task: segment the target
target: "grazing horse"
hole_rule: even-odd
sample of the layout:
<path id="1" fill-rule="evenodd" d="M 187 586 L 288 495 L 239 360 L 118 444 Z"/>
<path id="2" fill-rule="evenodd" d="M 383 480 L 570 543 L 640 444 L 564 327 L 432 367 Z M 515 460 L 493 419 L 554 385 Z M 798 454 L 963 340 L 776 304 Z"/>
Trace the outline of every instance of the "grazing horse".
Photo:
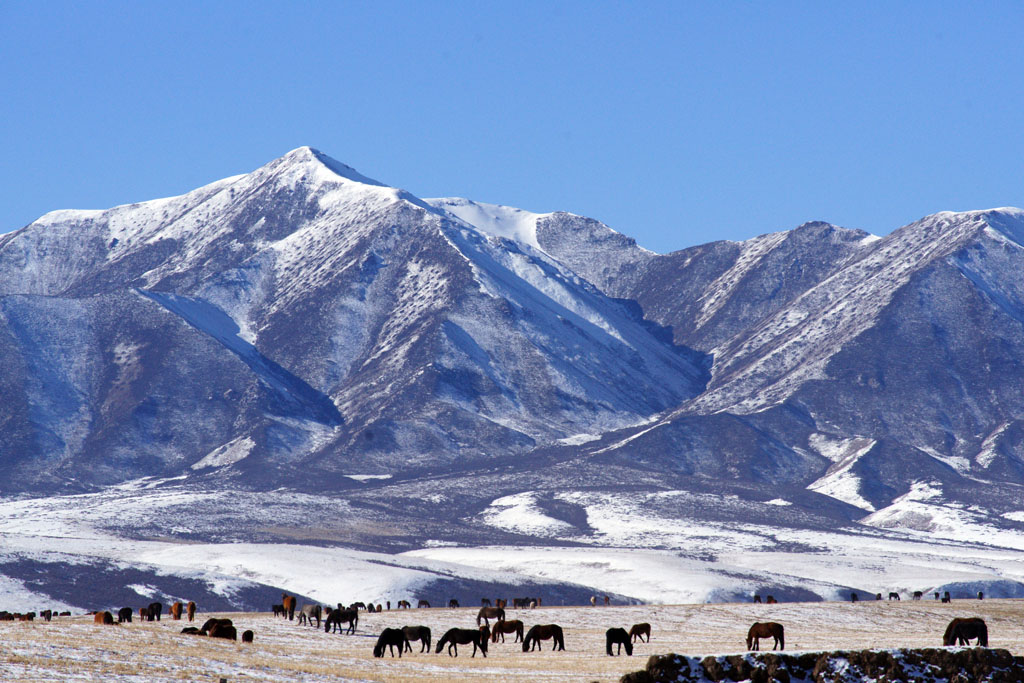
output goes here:
<path id="1" fill-rule="evenodd" d="M 851 602 L 857 602 L 858 600 L 858 595 L 856 592 L 852 592 L 851 595 Z"/>
<path id="2" fill-rule="evenodd" d="M 171 606 L 169 611 L 171 615 L 173 620 L 180 620 L 183 611 L 184 605 L 179 601 L 175 601 Z"/>
<path id="3" fill-rule="evenodd" d="M 275 604 L 271 606 L 274 617 L 281 616 L 286 616 L 286 613 L 282 604 Z"/>
<path id="4" fill-rule="evenodd" d="M 564 651 L 564 637 L 563 630 L 559 625 L 553 624 L 546 625 L 534 625 L 527 633 L 523 642 L 523 652 L 533 651 L 535 649 L 541 649 L 541 640 L 552 639 L 554 644 L 552 650 L 559 650 Z"/>
<path id="5" fill-rule="evenodd" d="M 408 641 L 402 629 L 392 628 L 385 628 L 380 635 L 373 649 L 373 656 L 381 659 L 384 655 L 385 646 L 389 649 L 392 657 L 394 657 L 394 646 L 398 646 L 398 655 L 400 659 L 404 650 L 408 645 Z"/>
<path id="6" fill-rule="evenodd" d="M 487 645 L 490 634 L 487 625 L 476 629 L 467 629 L 451 628 L 437 642 L 435 653 L 440 653 L 447 644 L 449 656 L 458 657 L 457 644 L 473 644 L 473 651 L 470 657 L 474 657 L 478 648 L 486 659 L 487 653 Z"/>
<path id="7" fill-rule="evenodd" d="M 254 640 L 254 632 L 251 630 L 247 630 L 242 633 L 241 641 L 244 643 L 252 643 Z"/>
<path id="8" fill-rule="evenodd" d="M 606 653 L 610 656 L 620 655 L 624 645 L 628 656 L 632 655 L 633 646 L 628 633 L 623 628 L 615 627 L 606 630 Z M 612 652 L 613 645 L 618 645 L 618 649 L 616 653 Z"/>
<path id="9" fill-rule="evenodd" d="M 977 647 L 988 647 L 988 633 L 986 623 L 980 618 L 956 618 L 949 623 L 943 636 L 943 646 L 957 645 L 970 645 L 969 640 L 977 638 Z"/>
<path id="10" fill-rule="evenodd" d="M 286 594 L 282 594 L 282 607 L 289 620 L 293 620 L 296 607 L 296 600 L 295 596 L 290 596 Z"/>
<path id="11" fill-rule="evenodd" d="M 313 626 L 313 618 L 316 618 L 316 628 L 319 628 L 321 624 L 322 609 L 319 604 L 305 604 L 301 609 L 298 622 L 299 625 L 306 624 Z"/>
<path id="12" fill-rule="evenodd" d="M 761 594 L 755 594 L 753 597 L 753 602 L 757 604 L 761 604 L 762 603 L 762 599 L 760 595 Z"/>
<path id="13" fill-rule="evenodd" d="M 349 626 L 346 632 L 350 634 L 354 634 L 356 630 L 359 618 L 357 609 L 335 609 L 330 611 L 324 622 L 325 632 L 330 633 L 333 627 L 335 632 L 339 632 L 343 630 L 341 624 L 348 622 Z"/>
<path id="14" fill-rule="evenodd" d="M 227 618 L 209 618 L 201 628 L 199 632 L 200 634 L 209 635 L 215 627 L 225 628 L 229 626 L 233 626 L 232 620 Z"/>
<path id="15" fill-rule="evenodd" d="M 481 599 L 481 605 L 485 607 L 493 606 L 492 605 L 492 601 L 488 598 L 485 597 Z"/>
<path id="16" fill-rule="evenodd" d="M 499 636 L 504 643 L 505 641 L 505 634 L 512 633 L 516 634 L 515 642 L 523 641 L 524 635 L 524 625 L 522 621 L 518 620 L 512 620 L 508 621 L 502 620 L 498 620 L 492 630 L 492 634 L 491 638 L 492 642 L 497 643 Z"/>
<path id="17" fill-rule="evenodd" d="M 921 591 L 914 591 L 912 597 L 913 600 L 921 600 L 923 596 L 923 592 Z"/>
<path id="18" fill-rule="evenodd" d="M 237 629 L 230 623 L 230 620 L 224 619 L 213 625 L 207 634 L 210 638 L 219 638 L 237 641 Z M 229 622 L 226 624 L 223 622 Z"/>
<path id="19" fill-rule="evenodd" d="M 505 599 L 497 598 L 494 603 L 494 606 L 499 608 L 503 608 L 507 607 L 507 599 Z"/>
<path id="20" fill-rule="evenodd" d="M 405 626 L 402 630 L 406 638 L 406 648 L 410 651 L 412 650 L 410 642 L 416 640 L 421 641 L 421 653 L 425 651 L 429 652 L 431 648 L 431 631 L 427 626 Z"/>
<path id="21" fill-rule="evenodd" d="M 898 592 L 889 592 L 888 597 L 889 601 L 894 600 L 899 601 L 901 600 L 900 596 Z"/>
<path id="22" fill-rule="evenodd" d="M 750 627 L 747 637 L 746 642 L 748 650 L 759 650 L 759 639 L 770 637 L 774 639 L 773 649 L 784 650 L 784 626 L 775 622 L 757 622 Z"/>
<path id="23" fill-rule="evenodd" d="M 196 613 L 197 607 L 196 603 L 193 601 L 189 601 L 187 605 L 187 615 L 189 622 L 193 621 Z"/>
<path id="24" fill-rule="evenodd" d="M 430 604 L 427 600 L 421 599 L 419 599 L 417 604 L 417 608 L 430 608 Z"/>
<path id="25" fill-rule="evenodd" d="M 460 606 L 458 600 L 453 598 L 449 600 L 448 605 L 449 608 L 457 608 Z"/>
<path id="26" fill-rule="evenodd" d="M 155 621 L 160 621 L 161 614 L 163 610 L 163 604 L 159 602 L 153 602 L 148 607 L 148 613 L 147 620 L 150 621 L 157 620 Z"/>
<path id="27" fill-rule="evenodd" d="M 398 601 L 397 605 L 397 609 L 410 609 L 412 604 L 408 601 L 403 599 L 403 600 Z"/>
<path id="28" fill-rule="evenodd" d="M 643 641 L 646 635 L 646 642 L 650 642 L 651 628 L 650 624 L 645 622 L 633 625 L 628 633 L 634 642 L 638 637 Z"/>
<path id="29" fill-rule="evenodd" d="M 767 595 L 765 603 L 768 604 L 777 604 L 778 601 L 771 595 Z"/>
<path id="30" fill-rule="evenodd" d="M 108 611 L 97 612 L 94 616 L 94 623 L 101 625 L 113 625 L 115 622 L 112 614 Z"/>
<path id="31" fill-rule="evenodd" d="M 979 600 L 983 600 L 983 591 L 978 591 L 978 598 Z"/>
<path id="32" fill-rule="evenodd" d="M 505 620 L 505 610 L 500 607 L 482 607 L 479 611 L 476 620 L 479 627 L 481 624 L 481 620 L 483 620 L 485 624 L 489 626 L 489 619 L 494 618 L 499 622 Z"/>
<path id="33" fill-rule="evenodd" d="M 117 619 L 117 623 L 127 622 L 132 623 L 133 609 L 129 607 L 122 607 L 118 612 Z"/>

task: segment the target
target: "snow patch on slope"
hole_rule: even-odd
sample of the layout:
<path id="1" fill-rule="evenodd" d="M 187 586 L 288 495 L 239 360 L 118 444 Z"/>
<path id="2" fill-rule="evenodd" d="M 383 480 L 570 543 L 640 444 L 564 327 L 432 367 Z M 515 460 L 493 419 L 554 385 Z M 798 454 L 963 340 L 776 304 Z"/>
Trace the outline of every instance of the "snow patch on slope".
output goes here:
<path id="1" fill-rule="evenodd" d="M 246 436 L 237 438 L 217 448 L 192 465 L 190 469 L 197 470 L 210 467 L 217 467 L 229 465 L 248 457 L 256 443 L 250 438 Z"/>
<path id="2" fill-rule="evenodd" d="M 507 239 L 528 245 L 538 251 L 543 252 L 537 238 L 537 219 L 551 214 L 538 214 L 507 206 L 477 202 L 462 198 L 434 198 L 423 200 L 433 207 L 447 211 L 485 234 Z"/>
<path id="3" fill-rule="evenodd" d="M 852 469 L 859 459 L 868 453 L 875 446 L 876 440 L 859 438 L 842 440 L 833 440 L 822 434 L 816 434 L 811 437 L 810 444 L 824 456 L 836 462 L 823 476 L 805 488 L 847 503 L 868 511 L 874 511 L 875 507 L 860 495 L 861 479 Z"/>

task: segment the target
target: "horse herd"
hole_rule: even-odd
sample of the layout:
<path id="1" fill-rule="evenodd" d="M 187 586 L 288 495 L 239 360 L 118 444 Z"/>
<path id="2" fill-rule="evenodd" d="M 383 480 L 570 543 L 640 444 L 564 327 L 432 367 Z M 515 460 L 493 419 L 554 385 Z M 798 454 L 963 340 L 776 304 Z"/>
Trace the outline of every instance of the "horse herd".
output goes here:
<path id="1" fill-rule="evenodd" d="M 950 621 L 943 635 L 943 646 L 960 645 L 970 646 L 970 640 L 976 640 L 976 645 L 980 647 L 988 647 L 988 633 L 987 626 L 982 618 L 955 618 Z M 756 622 L 749 629 L 746 641 L 747 650 L 759 650 L 759 639 L 764 638 L 773 638 L 773 649 L 784 650 L 785 638 L 783 625 L 775 622 Z"/>
<path id="2" fill-rule="evenodd" d="M 458 657 L 458 645 L 472 645 L 471 658 L 479 650 L 483 656 L 487 656 L 489 644 L 504 643 L 506 634 L 515 634 L 514 642 L 522 642 L 522 652 L 531 652 L 542 648 L 542 641 L 552 640 L 552 651 L 565 651 L 564 629 L 558 624 L 537 624 L 526 630 L 521 619 L 508 620 L 503 606 L 496 607 L 484 606 L 479 611 L 476 618 L 477 628 L 449 628 L 437 642 L 434 652 L 439 654 L 447 647 L 448 656 Z M 400 658 L 404 652 L 412 651 L 411 641 L 420 640 L 422 652 L 429 652 L 431 645 L 431 630 L 425 626 L 407 626 L 403 628 L 384 628 L 373 649 L 374 657 L 383 657 L 386 649 L 394 658 L 396 646 Z M 651 627 L 648 623 L 636 624 L 628 631 L 618 627 L 608 629 L 606 633 L 606 654 L 615 656 L 625 647 L 627 655 L 632 655 L 633 643 L 638 637 L 645 642 L 650 641 Z M 493 628 L 490 623 L 491 619 L 495 619 Z M 615 644 L 619 648 L 613 653 Z"/>
<path id="3" fill-rule="evenodd" d="M 132 607 L 124 607 L 117 611 L 116 622 L 112 613 L 108 611 L 95 611 L 89 613 L 94 615 L 94 621 L 98 624 L 131 623 L 135 612 Z M 197 608 L 196 602 L 190 601 L 186 604 L 178 601 L 170 606 L 168 612 L 174 620 L 180 620 L 185 614 L 190 622 L 194 620 Z M 165 606 L 160 602 L 153 602 L 148 605 L 138 608 L 138 616 L 141 621 L 160 621 Z"/>

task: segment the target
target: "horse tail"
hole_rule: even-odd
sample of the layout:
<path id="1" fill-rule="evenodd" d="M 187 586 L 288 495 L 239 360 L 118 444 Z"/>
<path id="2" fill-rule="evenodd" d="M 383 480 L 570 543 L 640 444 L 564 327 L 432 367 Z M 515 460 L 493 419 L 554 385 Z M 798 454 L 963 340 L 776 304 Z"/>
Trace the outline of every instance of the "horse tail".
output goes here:
<path id="1" fill-rule="evenodd" d="M 561 627 L 556 624 L 553 629 L 553 638 L 555 642 L 556 646 L 560 651 L 564 651 L 564 640 L 563 631 Z"/>
<path id="2" fill-rule="evenodd" d="M 504 621 L 505 619 L 505 610 L 502 608 L 498 608 L 497 617 L 496 617 L 498 621 Z"/>
<path id="3" fill-rule="evenodd" d="M 784 629 L 783 625 L 779 624 L 778 626 L 779 646 L 780 650 L 784 650 L 785 639 L 784 636 Z"/>
<path id="4" fill-rule="evenodd" d="M 978 645 L 981 647 L 988 647 L 988 635 L 987 626 L 983 621 L 979 624 L 979 628 Z"/>

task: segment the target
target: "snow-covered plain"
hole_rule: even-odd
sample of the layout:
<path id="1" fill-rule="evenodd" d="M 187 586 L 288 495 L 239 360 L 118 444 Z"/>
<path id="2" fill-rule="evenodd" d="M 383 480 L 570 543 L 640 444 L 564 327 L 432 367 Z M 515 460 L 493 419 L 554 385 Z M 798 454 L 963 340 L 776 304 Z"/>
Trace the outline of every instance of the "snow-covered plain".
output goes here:
<path id="1" fill-rule="evenodd" d="M 358 518 L 359 508 L 337 500 L 285 491 L 256 494 L 191 491 L 171 481 L 140 480 L 101 493 L 0 501 L 0 564 L 31 562 L 86 567 L 101 560 L 111 566 L 144 568 L 151 572 L 150 585 L 175 577 L 204 582 L 215 593 L 228 598 L 248 586 L 272 586 L 327 603 L 413 601 L 429 593 L 437 601 L 437 586 L 464 586 L 457 597 L 478 601 L 474 586 L 503 586 L 512 593 L 555 595 L 555 586 L 576 585 L 576 596 L 608 594 L 630 603 L 665 604 L 747 601 L 755 592 L 789 600 L 846 600 L 852 590 L 864 595 L 952 590 L 954 597 L 970 597 L 981 591 L 991 597 L 1024 597 L 1023 535 L 987 525 L 980 513 L 941 507 L 931 513 L 947 515 L 937 534 L 857 525 L 837 531 L 672 516 L 665 506 L 691 494 L 669 491 L 615 495 L 592 491 L 564 491 L 554 500 L 584 509 L 587 531 L 549 515 L 546 496 L 534 491 L 499 497 L 469 522 L 535 539 L 531 545 L 467 546 L 450 540 L 423 539 L 418 549 L 401 552 L 355 550 L 341 541 L 326 542 L 294 532 L 328 512 Z M 185 513 L 196 509 L 209 516 L 211 525 L 281 529 L 277 540 L 209 542 L 210 531 Z M 0 608 L 12 609 L 51 602 L 12 579 L 0 583 Z M 90 593 L 61 599 L 79 610 L 117 607 L 110 598 Z M 907 514 L 929 502 L 925 489 L 898 504 Z M 783 498 L 765 502 L 767 510 L 791 510 Z M 704 494 L 700 499 L 705 509 L 712 509 L 717 497 Z M 164 590 L 166 599 L 188 597 Z"/>
<path id="2" fill-rule="evenodd" d="M 0 622 L 0 637 L 4 655 L 0 660 L 0 677 L 6 680 L 103 680 L 107 681 L 256 680 L 272 682 L 315 681 L 492 681 L 496 679 L 527 682 L 568 681 L 615 682 L 625 673 L 642 669 L 649 655 L 673 652 L 692 656 L 743 653 L 746 630 L 753 621 L 778 621 L 786 627 L 786 652 L 873 649 L 905 647 L 939 647 L 946 623 L 955 616 L 981 616 L 988 624 L 991 646 L 1020 654 L 1024 649 L 1024 634 L 1019 627 L 1024 603 L 1014 600 L 955 601 L 951 604 L 906 600 L 900 602 L 740 604 L 652 606 L 542 607 L 535 610 L 509 610 L 508 619 L 520 619 L 527 630 L 534 624 L 557 623 L 565 629 L 565 651 L 553 652 L 549 641 L 540 651 L 527 653 L 512 638 L 489 646 L 488 657 L 470 656 L 472 648 L 459 647 L 457 658 L 433 651 L 421 653 L 417 641 L 405 656 L 374 659 L 371 653 L 378 634 L 384 629 L 423 624 L 432 630 L 432 646 L 449 627 L 474 628 L 477 608 L 396 610 L 362 615 L 355 635 L 330 634 L 265 614 L 200 612 L 199 619 L 228 615 L 239 631 L 250 629 L 256 634 L 252 645 L 179 634 L 184 623 L 168 620 L 103 627 L 93 625 L 91 617 L 59 618 L 51 623 Z M 604 634 L 609 627 L 627 628 L 643 621 L 652 625 L 651 641 L 637 643 L 632 656 L 606 656 Z"/>

